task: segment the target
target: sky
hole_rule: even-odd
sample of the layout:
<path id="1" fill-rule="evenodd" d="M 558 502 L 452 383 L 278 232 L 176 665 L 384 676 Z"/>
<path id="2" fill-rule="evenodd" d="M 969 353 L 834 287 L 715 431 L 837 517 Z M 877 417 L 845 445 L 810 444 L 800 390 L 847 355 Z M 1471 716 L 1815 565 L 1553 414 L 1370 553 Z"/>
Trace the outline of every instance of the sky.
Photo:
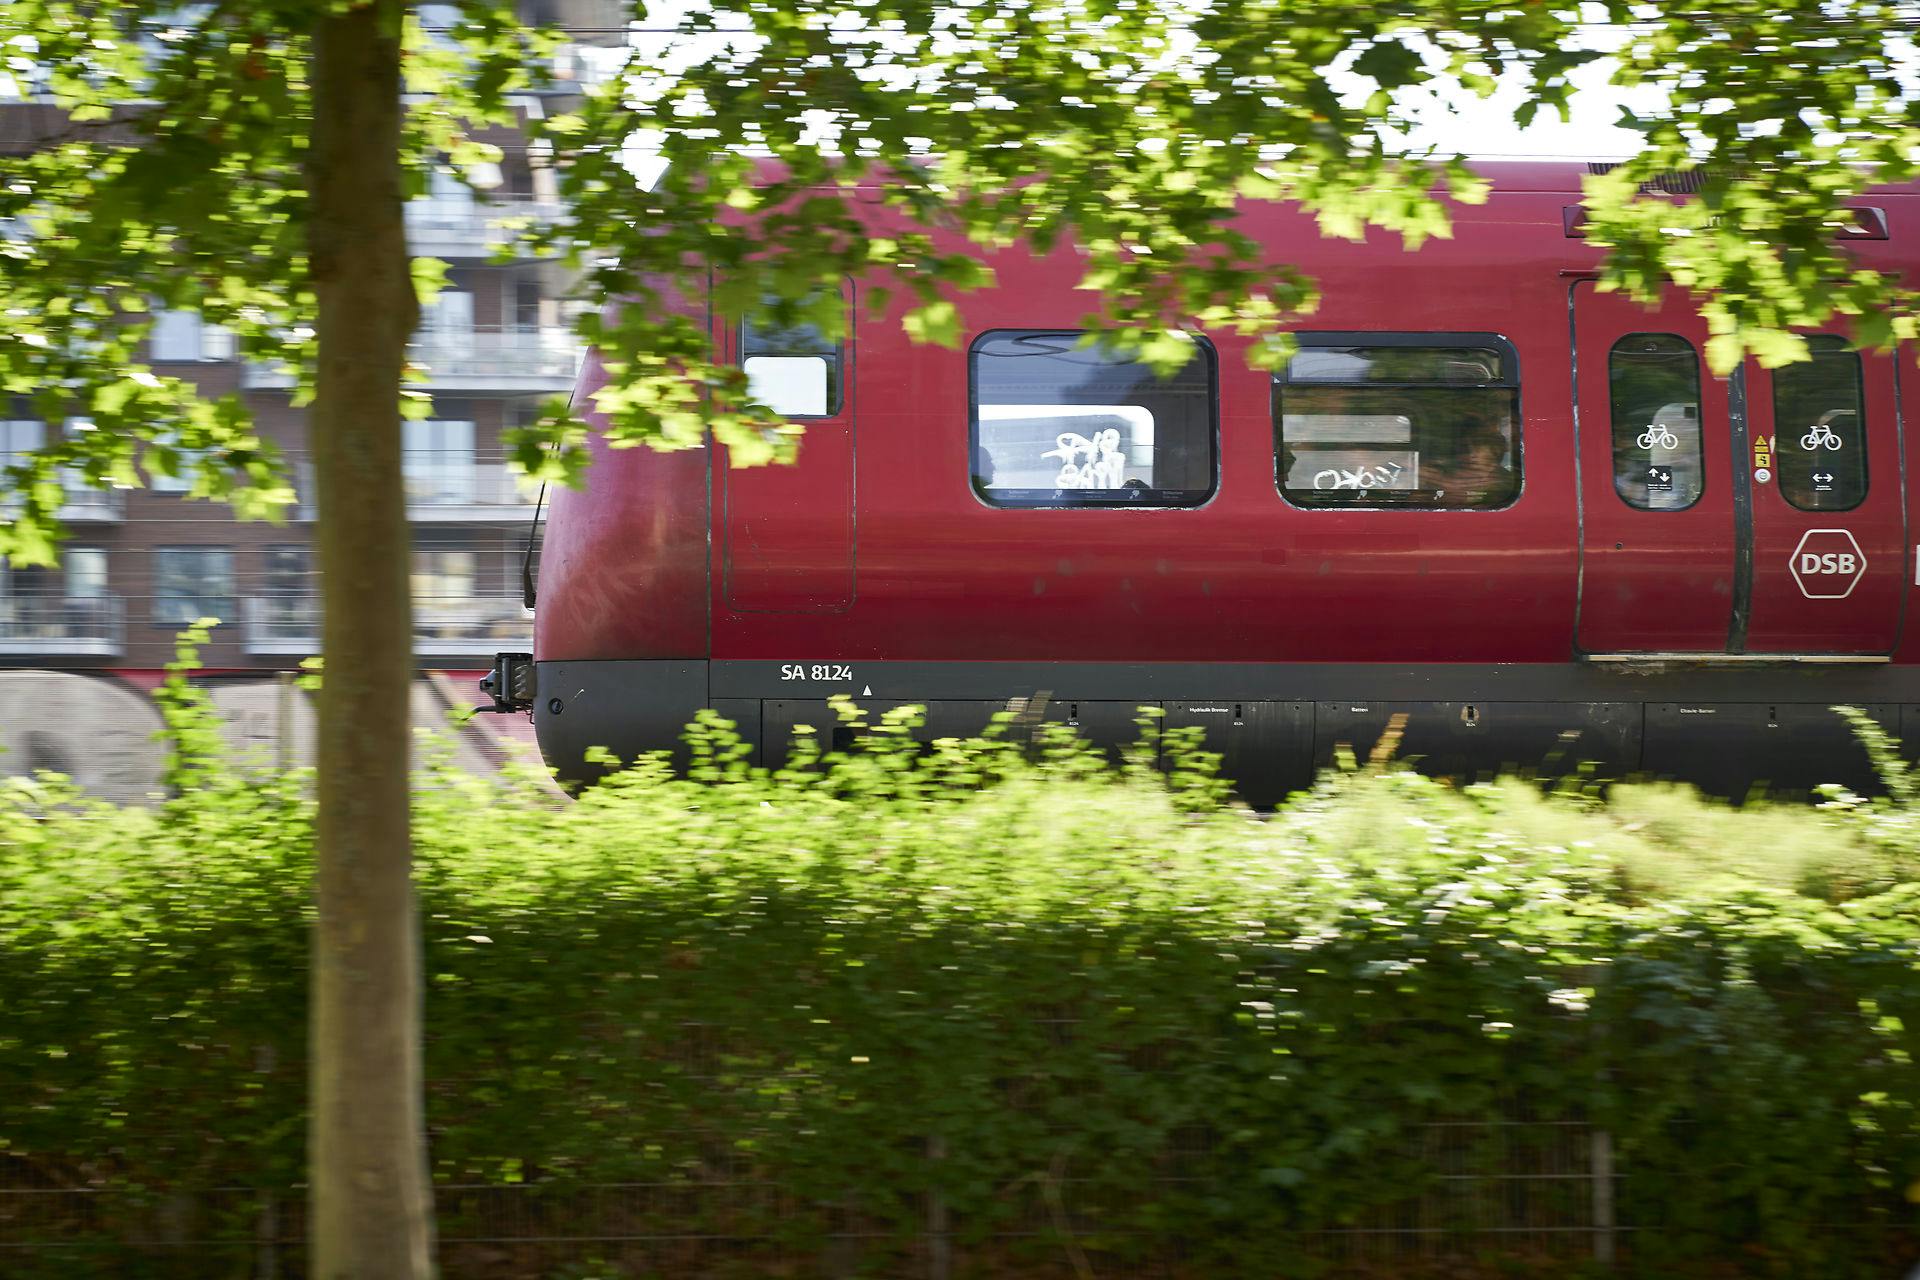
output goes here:
<path id="1" fill-rule="evenodd" d="M 1636 152 L 1638 135 L 1617 125 L 1623 104 L 1641 115 L 1660 114 L 1667 100 L 1657 88 L 1623 91 L 1606 84 L 1612 66 L 1605 58 L 1576 71 L 1569 121 L 1545 111 L 1524 130 L 1511 117 L 1522 96 L 1516 86 L 1482 101 L 1456 86 L 1427 95 L 1423 104 L 1416 94 L 1405 99 L 1417 123 L 1403 138 L 1409 148 L 1435 147 L 1442 153 L 1487 159 L 1526 158 L 1623 159 Z M 1588 4 L 1582 16 L 1586 20 L 1579 39 L 1587 47 L 1603 52 L 1621 47 L 1632 29 L 1607 24 L 1600 6 Z M 713 51 L 717 46 L 639 33 L 630 39 L 666 65 Z M 1920 54 L 1911 35 L 1895 31 L 1887 33 L 1886 46 L 1896 66 L 1905 68 L 1896 78 L 1911 92 L 1920 92 Z M 704 6 L 707 0 L 649 0 L 646 23 L 649 31 L 670 30 L 683 16 Z M 1355 77 L 1355 97 L 1364 98 L 1373 86 Z"/>
<path id="2" fill-rule="evenodd" d="M 1460 90 L 1409 98 L 1417 124 L 1404 135 L 1405 145 L 1480 158 L 1540 158 L 1621 159 L 1634 152 L 1636 135 L 1617 126 L 1621 105 L 1630 105 L 1639 113 L 1658 113 L 1664 98 L 1654 89 L 1627 94 L 1606 84 L 1609 65 L 1603 60 L 1576 71 L 1570 121 L 1545 112 L 1524 130 L 1511 117 L 1520 97 L 1517 90 L 1503 91 L 1484 101 Z M 629 36 L 629 41 L 666 65 L 695 60 L 715 50 L 714 36 L 689 41 L 659 34 L 705 6 L 705 0 L 650 0 L 644 29 Z M 1920 56 L 1911 37 L 1889 32 L 1888 49 L 1909 72 L 1899 77 L 1910 90 L 1920 91 Z M 1595 20 L 1584 29 L 1583 42 L 1600 51 L 1620 46 L 1626 32 Z M 12 89 L 4 58 L 0 60 L 0 97 Z M 451 6 L 423 5 L 423 17 L 452 21 L 438 12 Z M 615 47 L 587 50 L 603 59 L 620 56 Z M 1372 86 L 1356 78 L 1355 95 L 1363 98 Z M 23 66 L 31 66 L 21 50 L 4 50 Z M 1597 8 L 1587 16 L 1598 19 Z"/>
<path id="3" fill-rule="evenodd" d="M 1657 90 L 1640 90 L 1630 94 L 1606 84 L 1609 68 L 1603 61 L 1576 70 L 1572 78 L 1576 87 L 1570 103 L 1570 119 L 1563 123 L 1554 112 L 1543 112 L 1524 130 L 1514 123 L 1513 114 L 1522 97 L 1517 87 L 1502 89 L 1486 100 L 1462 93 L 1453 96 L 1451 113 L 1428 95 L 1424 108 L 1414 108 L 1420 124 L 1406 135 L 1410 146 L 1430 146 L 1480 159 L 1526 158 L 1625 159 L 1636 151 L 1638 135 L 1617 125 L 1623 104 L 1643 113 L 1658 112 L 1665 99 Z"/>
<path id="4" fill-rule="evenodd" d="M 1482 101 L 1457 88 L 1442 102 L 1437 94 L 1427 94 L 1424 104 L 1415 107 L 1416 126 L 1404 136 L 1410 147 L 1437 146 L 1441 151 L 1481 158 L 1547 158 L 1622 159 L 1636 151 L 1636 135 L 1617 126 L 1621 106 L 1626 103 L 1641 112 L 1658 112 L 1665 99 L 1655 90 L 1642 90 L 1630 95 L 1606 85 L 1609 67 L 1604 60 L 1577 70 L 1570 120 L 1563 122 L 1553 113 L 1544 113 L 1524 130 L 1515 124 L 1511 115 L 1521 96 L 1517 87 Z M 649 63 L 669 67 L 711 56 L 726 44 L 721 36 L 692 40 L 664 35 L 687 13 L 702 6 L 702 0 L 656 0 L 649 5 L 646 31 L 630 37 L 631 43 L 647 53 Z M 1616 48 L 1625 36 L 1616 29 L 1595 23 L 1584 38 L 1595 49 Z M 1371 83 L 1355 77 L 1355 95 L 1362 100 L 1372 89 Z"/>

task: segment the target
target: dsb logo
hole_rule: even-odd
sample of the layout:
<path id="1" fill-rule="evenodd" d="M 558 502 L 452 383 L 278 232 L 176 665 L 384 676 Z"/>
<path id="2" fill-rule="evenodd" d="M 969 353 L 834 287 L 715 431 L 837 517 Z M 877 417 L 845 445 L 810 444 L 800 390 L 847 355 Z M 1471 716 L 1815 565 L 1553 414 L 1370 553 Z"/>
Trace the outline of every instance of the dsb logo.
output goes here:
<path id="1" fill-rule="evenodd" d="M 1857 557 L 1851 553 L 1823 553 L 1803 552 L 1800 556 L 1800 570 L 1801 574 L 1836 573 L 1853 573 L 1857 566 Z"/>
<path id="2" fill-rule="evenodd" d="M 1845 599 L 1864 574 L 1867 560 L 1850 532 L 1842 529 L 1817 529 L 1806 532 L 1790 558 L 1790 570 L 1804 596 L 1810 599 Z"/>

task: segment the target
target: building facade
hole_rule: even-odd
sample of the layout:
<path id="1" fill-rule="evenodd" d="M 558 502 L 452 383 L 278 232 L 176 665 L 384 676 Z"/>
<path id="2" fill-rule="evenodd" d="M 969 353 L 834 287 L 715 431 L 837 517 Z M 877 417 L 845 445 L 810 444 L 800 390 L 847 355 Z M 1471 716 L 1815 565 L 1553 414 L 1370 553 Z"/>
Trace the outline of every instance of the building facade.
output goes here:
<path id="1" fill-rule="evenodd" d="M 567 279 L 555 264 L 522 254 L 500 262 L 500 250 L 514 240 L 506 220 L 550 221 L 561 214 L 553 171 L 521 132 L 493 137 L 503 150 L 499 186 L 479 195 L 447 173 L 406 210 L 411 250 L 449 263 L 449 286 L 427 307 L 409 353 L 433 402 L 431 418 L 404 423 L 404 463 L 410 520 L 415 649 L 424 670 L 484 668 L 497 650 L 530 647 L 531 613 L 522 603 L 521 567 L 528 545 L 535 496 L 506 466 L 501 433 L 533 418 L 542 399 L 571 390 L 579 359 Z M 189 313 L 161 313 L 150 334 L 148 358 L 155 372 L 181 377 L 216 395 L 238 391 L 286 457 L 298 500 L 279 524 L 238 520 L 224 504 L 188 499 L 188 481 L 151 475 L 146 488 L 102 491 L 75 484 L 62 515 L 69 532 L 58 569 L 0 568 L 0 667 L 149 672 L 171 660 L 179 628 L 204 615 L 221 619 L 201 659 L 206 668 L 235 672 L 285 670 L 319 649 L 319 585 L 312 540 L 312 471 L 307 459 L 305 413 L 290 404 L 291 371 L 237 360 L 231 337 Z M 579 41 L 559 53 L 558 88 L 516 102 L 523 119 L 563 107 L 579 83 L 607 69 L 625 38 L 625 7 L 608 0 L 538 0 L 520 5 L 527 17 L 563 26 Z M 0 145 L 26 146 L 59 118 L 28 82 L 17 82 L 12 99 L 0 98 Z M 0 466 L 80 422 L 44 423 L 0 405 Z M 458 21 L 452 5 L 419 8 L 428 29 Z"/>

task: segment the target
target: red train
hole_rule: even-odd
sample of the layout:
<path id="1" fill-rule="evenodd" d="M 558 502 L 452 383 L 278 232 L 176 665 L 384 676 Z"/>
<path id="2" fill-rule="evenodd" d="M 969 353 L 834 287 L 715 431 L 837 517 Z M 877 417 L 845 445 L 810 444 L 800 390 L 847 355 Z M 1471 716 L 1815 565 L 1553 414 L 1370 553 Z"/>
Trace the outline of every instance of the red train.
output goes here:
<path id="1" fill-rule="evenodd" d="M 1395 711 L 1409 714 L 1403 750 L 1446 770 L 1596 761 L 1609 772 L 1684 776 L 1725 791 L 1866 779 L 1866 759 L 1829 706 L 1851 701 L 1920 740 L 1920 645 L 1903 631 L 1915 579 L 1904 419 L 1920 417 L 1913 353 L 1852 353 L 1837 334 L 1815 338 L 1810 362 L 1716 378 L 1704 363 L 1705 327 L 1681 297 L 1655 310 L 1594 289 L 1598 253 L 1578 237 L 1580 164 L 1488 165 L 1496 190 L 1485 205 L 1456 209 L 1454 237 L 1408 253 L 1393 235 L 1329 242 L 1297 211 L 1270 205 L 1244 215 L 1256 235 L 1319 278 L 1325 298 L 1283 372 L 1250 370 L 1242 338 L 1195 333 L 1186 367 L 1168 379 L 1080 339 L 1076 256 L 999 255 L 996 287 L 964 298 L 964 347 L 917 346 L 848 296 L 850 337 L 716 328 L 714 341 L 776 407 L 809 421 L 796 466 L 731 470 L 721 448 L 675 453 L 598 448 L 584 489 L 555 497 L 541 560 L 532 705 L 543 752 L 568 777 L 592 744 L 624 754 L 668 746 L 701 706 L 730 715 L 771 762 L 799 722 L 832 729 L 824 699 L 843 693 L 872 708 L 925 704 L 930 734 L 969 732 L 1014 698 L 1101 741 L 1130 735 L 1137 705 L 1164 707 L 1166 725 L 1202 725 L 1250 800 L 1275 800 L 1348 742 L 1364 750 Z M 1920 246 L 1920 188 L 1863 197 L 1854 236 L 1862 262 L 1913 277 Z"/>

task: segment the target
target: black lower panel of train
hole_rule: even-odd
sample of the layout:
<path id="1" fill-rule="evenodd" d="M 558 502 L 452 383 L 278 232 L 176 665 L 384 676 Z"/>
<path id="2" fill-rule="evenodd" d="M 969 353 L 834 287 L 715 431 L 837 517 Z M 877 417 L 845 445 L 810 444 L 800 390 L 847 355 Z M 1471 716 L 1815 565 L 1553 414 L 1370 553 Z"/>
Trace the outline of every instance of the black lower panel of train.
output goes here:
<path id="1" fill-rule="evenodd" d="M 1553 778 L 1584 770 L 1599 778 L 1661 777 L 1685 780 L 1721 796 L 1807 791 L 1828 782 L 1871 793 L 1878 787 L 1869 755 L 1835 705 L 1858 706 L 1889 733 L 1920 744 L 1920 674 L 1884 666 L 1603 670 L 1585 666 L 1359 667 L 941 663 L 826 663 L 832 688 L 787 675 L 791 663 L 601 661 L 540 663 L 534 716 L 544 752 L 570 781 L 594 776 L 582 760 L 589 747 L 607 747 L 623 758 L 677 746 L 681 728 L 704 706 L 733 720 L 761 765 L 779 765 L 798 727 L 811 726 L 828 746 L 844 746 L 850 736 L 831 710 L 829 696 L 847 695 L 870 722 L 900 705 L 923 708 L 919 739 L 974 735 L 998 713 L 1017 710 L 1016 733 L 1043 722 L 1067 724 L 1095 745 L 1116 749 L 1139 738 L 1139 707 L 1157 708 L 1162 729 L 1197 727 L 1246 801 L 1265 807 L 1304 787 L 1346 751 L 1365 760 L 1397 717 L 1404 717 L 1395 754 L 1429 773 L 1466 778 L 1510 771 Z"/>

